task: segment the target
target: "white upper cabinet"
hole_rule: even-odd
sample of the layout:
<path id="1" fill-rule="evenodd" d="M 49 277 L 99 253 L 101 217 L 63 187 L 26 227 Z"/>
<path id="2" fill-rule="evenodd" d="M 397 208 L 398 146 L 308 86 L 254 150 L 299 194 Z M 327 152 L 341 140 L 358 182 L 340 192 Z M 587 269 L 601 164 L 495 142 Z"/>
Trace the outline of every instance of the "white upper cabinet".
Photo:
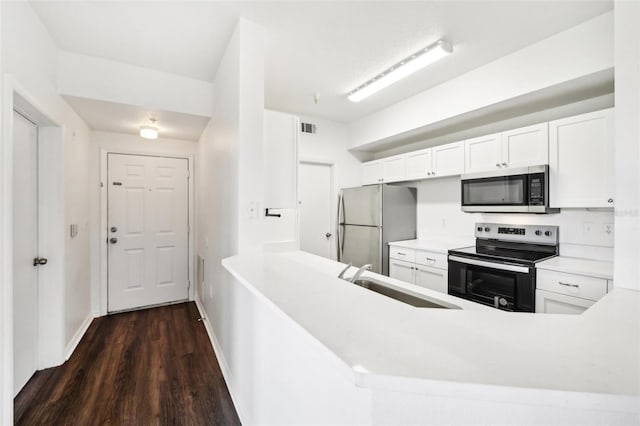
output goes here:
<path id="1" fill-rule="evenodd" d="M 550 206 L 564 208 L 574 207 L 583 208 L 614 207 L 614 195 L 613 108 L 549 122 Z"/>
<path id="2" fill-rule="evenodd" d="M 406 177 L 406 156 L 404 153 L 403 155 L 399 155 L 382 159 L 383 169 L 383 182 L 391 182 L 404 180 Z"/>
<path id="3" fill-rule="evenodd" d="M 423 179 L 428 177 L 432 167 L 432 149 L 428 148 L 406 154 L 406 175 L 407 179 L 412 180 Z"/>
<path id="4" fill-rule="evenodd" d="M 362 164 L 362 177 L 363 185 L 375 184 L 405 180 L 406 172 L 406 155 L 404 154 L 377 160 L 366 162 Z"/>
<path id="5" fill-rule="evenodd" d="M 363 185 L 366 185 L 382 183 L 383 173 L 383 164 L 381 160 L 377 160 L 373 161 L 369 161 L 362 164 L 362 177 Z"/>
<path id="6" fill-rule="evenodd" d="M 432 148 L 432 176 L 438 177 L 462 174 L 464 171 L 464 146 L 463 142 L 456 142 Z"/>
<path id="7" fill-rule="evenodd" d="M 469 173 L 503 169 L 523 167 L 546 164 L 548 163 L 548 123 L 544 123 L 471 139 L 465 141 L 465 172 Z"/>
<path id="8" fill-rule="evenodd" d="M 530 126 L 508 131 L 502 133 L 502 157 L 501 166 L 508 168 L 525 167 L 530 166 L 548 164 L 548 122 L 536 125 Z"/>
<path id="9" fill-rule="evenodd" d="M 269 208 L 296 208 L 297 156 L 297 147 L 299 127 L 299 119 L 291 115 L 273 111 L 264 110 L 263 146 L 264 182 L 264 207 Z"/>
<path id="10" fill-rule="evenodd" d="M 423 179 L 461 174 L 464 168 L 464 151 L 462 142 L 457 142 L 412 152 L 405 154 L 406 158 L 406 180 L 412 180 Z"/>
<path id="11" fill-rule="evenodd" d="M 464 155 L 465 161 L 465 165 L 464 169 L 465 173 L 470 173 L 491 170 L 496 170 L 502 167 L 502 135 L 499 133 L 469 139 L 465 141 L 465 150 Z"/>

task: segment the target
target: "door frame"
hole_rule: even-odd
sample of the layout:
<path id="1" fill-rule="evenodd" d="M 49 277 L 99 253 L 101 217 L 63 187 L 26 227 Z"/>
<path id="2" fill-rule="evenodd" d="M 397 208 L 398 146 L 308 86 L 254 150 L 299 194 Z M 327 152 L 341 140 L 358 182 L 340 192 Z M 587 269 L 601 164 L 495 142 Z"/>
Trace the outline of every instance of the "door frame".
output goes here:
<path id="1" fill-rule="evenodd" d="M 0 346 L 0 374 L 3 378 L 0 390 L 0 403 L 3 415 L 0 422 L 13 422 L 13 328 L 13 181 L 13 115 L 14 109 L 26 116 L 38 126 L 38 164 L 39 254 L 52 260 L 38 273 L 38 369 L 59 365 L 65 361 L 65 264 L 64 177 L 59 167 L 63 160 L 63 136 L 66 129 L 61 125 L 63 121 L 58 117 L 12 75 L 4 74 L 2 82 L 2 98 L 1 102 L 2 136 L 0 143 L 0 174 L 2 178 L 0 189 L 0 268 L 2 272 L 0 283 L 0 318 L 2 324 Z"/>
<path id="2" fill-rule="evenodd" d="M 195 301 L 195 233 L 196 229 L 195 218 L 195 192 L 194 187 L 195 181 L 194 158 L 192 154 L 183 155 L 139 150 L 114 150 L 100 149 L 100 156 L 100 277 L 100 316 L 108 315 L 108 251 L 106 242 L 108 237 L 108 228 L 107 189 L 107 160 L 108 154 L 117 154 L 182 159 L 186 159 L 188 163 L 189 176 L 188 183 L 188 263 L 189 285 L 188 300 Z"/>
<path id="3" fill-rule="evenodd" d="M 325 166 L 329 166 L 330 174 L 330 225 L 332 236 L 334 239 L 335 244 L 330 244 L 330 259 L 337 260 L 337 203 L 335 187 L 335 163 L 331 161 L 313 158 L 301 157 L 298 162 L 299 169 L 304 164 Z M 302 187 L 298 181 L 297 189 L 297 223 L 296 238 L 298 242 L 298 249 L 300 249 L 300 235 L 301 213 L 300 205 L 301 201 L 300 187 Z M 300 173 L 298 173 L 298 180 L 299 180 Z"/>

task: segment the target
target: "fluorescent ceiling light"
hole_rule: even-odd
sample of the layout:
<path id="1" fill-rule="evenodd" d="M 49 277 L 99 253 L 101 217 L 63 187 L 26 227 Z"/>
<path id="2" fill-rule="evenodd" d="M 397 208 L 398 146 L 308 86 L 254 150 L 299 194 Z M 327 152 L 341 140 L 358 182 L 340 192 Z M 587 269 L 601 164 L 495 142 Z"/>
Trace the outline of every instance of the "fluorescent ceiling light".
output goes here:
<path id="1" fill-rule="evenodd" d="M 149 139 L 157 139 L 158 135 L 158 131 L 157 127 L 149 126 L 144 126 L 140 127 L 140 135 L 142 138 Z"/>
<path id="2" fill-rule="evenodd" d="M 352 91 L 348 95 L 348 99 L 353 102 L 359 102 L 374 93 L 390 85 L 432 63 L 454 52 L 451 44 L 443 40 L 439 40 L 408 57 L 379 74 Z"/>

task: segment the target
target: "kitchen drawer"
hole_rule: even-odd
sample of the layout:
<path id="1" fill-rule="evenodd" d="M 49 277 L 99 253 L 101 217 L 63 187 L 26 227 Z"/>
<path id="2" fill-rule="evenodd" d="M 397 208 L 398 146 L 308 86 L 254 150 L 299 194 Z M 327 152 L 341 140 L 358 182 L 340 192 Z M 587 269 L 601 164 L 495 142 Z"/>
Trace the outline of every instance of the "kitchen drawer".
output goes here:
<path id="1" fill-rule="evenodd" d="M 559 272 L 543 270 L 538 269 L 537 272 L 537 288 L 540 289 L 590 300 L 597 301 L 607 293 L 607 280 L 603 279 Z"/>
<path id="2" fill-rule="evenodd" d="M 393 259 L 403 260 L 409 262 L 415 262 L 416 253 L 415 250 L 394 246 L 390 246 L 389 257 Z"/>
<path id="3" fill-rule="evenodd" d="M 420 250 L 416 250 L 415 255 L 415 263 L 422 265 L 444 269 L 448 269 L 448 262 L 446 254 L 432 252 Z"/>

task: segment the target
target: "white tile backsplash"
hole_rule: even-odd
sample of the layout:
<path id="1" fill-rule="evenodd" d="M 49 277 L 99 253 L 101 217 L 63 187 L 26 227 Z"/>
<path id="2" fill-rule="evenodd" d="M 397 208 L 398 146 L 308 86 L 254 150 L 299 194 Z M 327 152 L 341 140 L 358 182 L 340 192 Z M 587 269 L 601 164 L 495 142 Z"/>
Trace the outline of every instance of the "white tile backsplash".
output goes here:
<path id="1" fill-rule="evenodd" d="M 499 223 L 555 225 L 559 226 L 560 249 L 561 255 L 607 260 L 613 259 L 613 232 L 607 234 L 605 225 L 614 223 L 614 215 L 612 210 L 593 211 L 585 209 L 562 209 L 560 213 L 539 215 L 533 214 L 464 213 L 460 207 L 460 177 L 456 176 L 418 182 L 415 186 L 418 190 L 417 223 L 417 233 L 419 239 L 437 238 L 442 236 L 474 239 L 474 223 L 479 222 L 492 222 Z"/>

